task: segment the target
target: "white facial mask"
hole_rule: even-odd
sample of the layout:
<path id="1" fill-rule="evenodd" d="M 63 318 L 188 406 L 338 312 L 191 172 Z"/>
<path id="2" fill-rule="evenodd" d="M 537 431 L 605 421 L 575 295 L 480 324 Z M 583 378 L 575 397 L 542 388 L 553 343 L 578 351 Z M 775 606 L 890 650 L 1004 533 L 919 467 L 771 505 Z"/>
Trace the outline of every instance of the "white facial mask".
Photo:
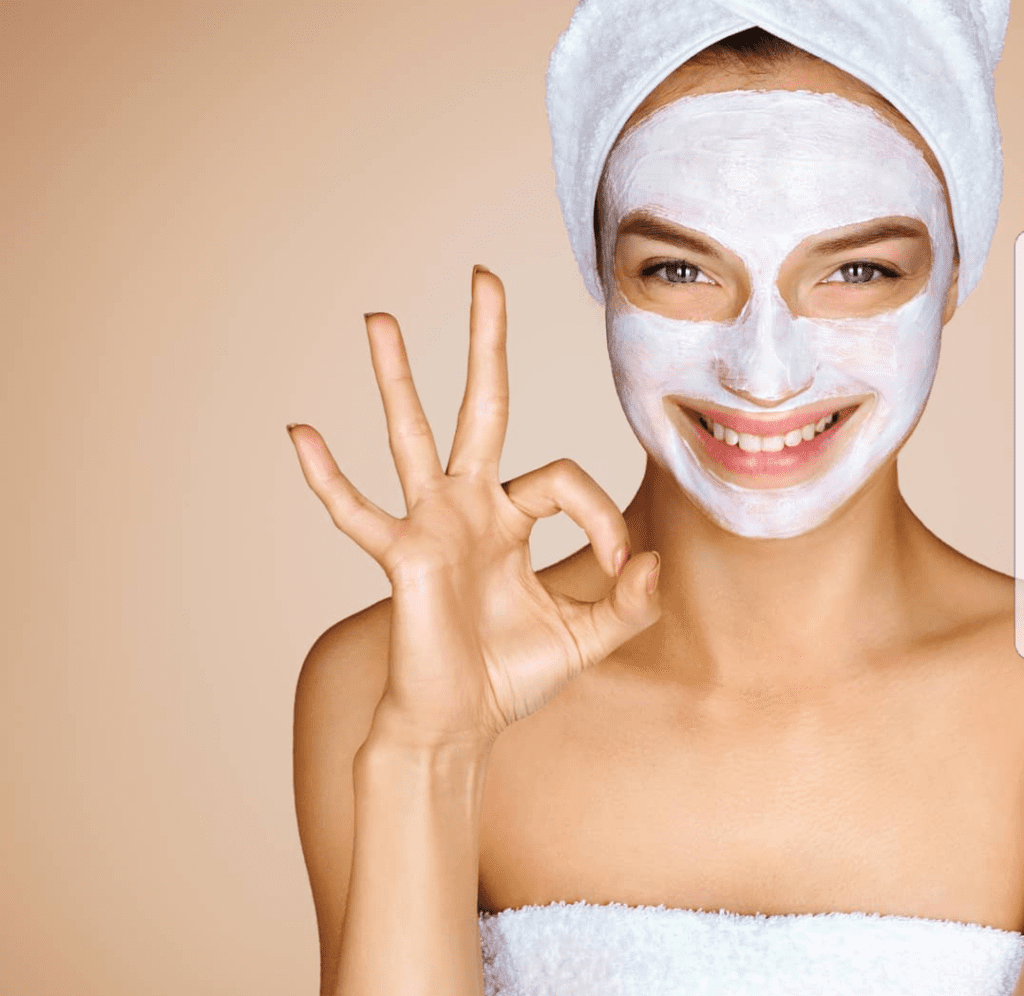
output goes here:
<path id="1" fill-rule="evenodd" d="M 946 291 L 953 271 L 954 243 L 943 188 L 918 149 L 870 108 L 833 95 L 790 91 L 735 91 L 680 99 L 655 112 L 627 134 L 609 158 L 601 195 L 601 215 L 606 232 L 601 263 L 606 293 L 606 326 L 614 379 L 626 416 L 642 444 L 714 522 L 742 536 L 781 538 L 805 533 L 824 522 L 853 495 L 906 438 L 924 408 L 937 368 Z M 795 317 L 776 287 L 782 263 L 809 235 L 889 216 L 907 216 L 924 222 L 931 238 L 932 266 L 927 286 L 911 300 L 893 310 L 868 317 L 833 319 Z M 706 470 L 666 413 L 664 397 L 672 394 L 752 414 L 780 414 L 820 402 L 865 394 L 873 396 L 832 465 L 812 480 L 789 487 L 744 488 Z M 639 209 L 711 237 L 742 259 L 752 291 L 740 316 L 732 321 L 680 321 L 634 307 L 614 284 L 615 237 L 622 218 Z M 742 391 L 763 403 L 757 406 L 733 391 Z"/>

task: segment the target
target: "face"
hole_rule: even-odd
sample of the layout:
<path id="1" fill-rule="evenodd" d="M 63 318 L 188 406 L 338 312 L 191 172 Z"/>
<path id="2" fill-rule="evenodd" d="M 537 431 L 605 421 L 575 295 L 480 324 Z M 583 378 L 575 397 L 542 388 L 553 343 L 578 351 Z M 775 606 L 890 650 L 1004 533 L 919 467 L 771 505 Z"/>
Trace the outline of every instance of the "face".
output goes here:
<path id="1" fill-rule="evenodd" d="M 899 449 L 920 417 L 935 376 L 942 327 L 954 295 L 954 245 L 945 191 L 917 144 L 866 104 L 835 93 L 736 90 L 681 97 L 657 109 L 627 133 L 609 156 L 598 208 L 606 232 L 601 269 L 607 295 L 606 324 L 615 385 L 628 419 L 647 452 L 714 521 L 739 536 L 781 538 L 808 532 L 831 518 Z"/>

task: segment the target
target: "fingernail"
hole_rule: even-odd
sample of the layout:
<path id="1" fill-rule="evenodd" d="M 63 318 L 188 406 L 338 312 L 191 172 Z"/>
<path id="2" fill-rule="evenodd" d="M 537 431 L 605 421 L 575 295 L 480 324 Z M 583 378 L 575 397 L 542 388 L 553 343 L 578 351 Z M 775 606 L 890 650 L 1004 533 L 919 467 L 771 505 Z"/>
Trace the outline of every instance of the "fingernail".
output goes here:
<path id="1" fill-rule="evenodd" d="M 616 575 L 620 575 L 630 555 L 630 553 L 628 545 L 624 545 L 617 550 L 614 559 L 615 571 Z"/>
<path id="2" fill-rule="evenodd" d="M 487 267 L 480 264 L 475 264 L 473 270 L 474 277 L 478 272 L 490 273 L 491 271 Z"/>
<path id="3" fill-rule="evenodd" d="M 648 594 L 653 594 L 658 583 L 660 572 L 661 561 L 659 555 L 658 562 L 655 567 L 648 576 L 647 581 L 647 590 Z"/>
<path id="4" fill-rule="evenodd" d="M 364 313 L 363 318 L 364 316 L 364 321 L 367 321 L 372 315 L 377 313 L 370 312 L 372 313 Z"/>

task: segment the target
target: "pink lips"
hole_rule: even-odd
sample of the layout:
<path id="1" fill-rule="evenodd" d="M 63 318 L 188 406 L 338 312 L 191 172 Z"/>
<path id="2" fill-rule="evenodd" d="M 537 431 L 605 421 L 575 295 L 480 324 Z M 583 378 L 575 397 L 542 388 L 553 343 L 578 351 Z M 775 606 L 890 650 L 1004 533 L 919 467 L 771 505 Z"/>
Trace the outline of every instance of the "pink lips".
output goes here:
<path id="1" fill-rule="evenodd" d="M 812 474 L 835 444 L 847 436 L 847 424 L 860 408 L 860 401 L 836 398 L 782 417 L 769 420 L 747 417 L 702 404 L 700 409 L 689 408 L 677 403 L 706 460 L 731 474 L 751 478 L 748 487 L 776 487 L 794 484 Z M 748 432 L 760 436 L 781 435 L 826 417 L 837 411 L 840 415 L 835 422 L 811 440 L 803 440 L 795 447 L 785 447 L 780 451 L 749 452 L 714 437 L 698 420 L 697 411 L 710 422 L 715 420 L 739 433 Z"/>
<path id="2" fill-rule="evenodd" d="M 782 435 L 808 424 L 814 424 L 833 413 L 853 404 L 850 400 L 835 399 L 813 406 L 807 407 L 788 415 L 756 417 L 744 415 L 707 405 L 695 406 L 680 406 L 703 415 L 709 422 L 716 421 L 725 427 L 731 428 L 738 433 L 746 433 L 765 437 Z"/>

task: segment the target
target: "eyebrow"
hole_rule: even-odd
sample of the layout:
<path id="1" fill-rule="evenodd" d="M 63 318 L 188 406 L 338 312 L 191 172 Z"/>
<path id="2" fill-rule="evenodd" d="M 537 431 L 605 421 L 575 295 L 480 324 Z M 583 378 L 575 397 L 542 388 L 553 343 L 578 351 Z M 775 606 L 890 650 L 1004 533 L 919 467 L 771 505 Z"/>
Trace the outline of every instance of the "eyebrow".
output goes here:
<path id="1" fill-rule="evenodd" d="M 722 255 L 712 243 L 694 234 L 684 232 L 650 214 L 640 212 L 627 217 L 619 227 L 619 237 L 632 234 L 663 242 L 717 259 L 723 259 Z M 900 222 L 890 221 L 875 224 L 858 232 L 820 242 L 809 251 L 814 255 L 825 256 L 861 248 L 883 241 L 896 238 L 921 238 L 926 236 L 919 228 Z"/>
<path id="2" fill-rule="evenodd" d="M 822 256 L 831 255 L 849 250 L 862 248 L 878 242 L 896 238 L 914 238 L 919 239 L 927 236 L 918 228 L 902 222 L 891 221 L 877 223 L 858 232 L 820 242 L 810 249 L 811 255 Z"/>
<path id="3" fill-rule="evenodd" d="M 723 258 L 721 252 L 710 242 L 696 235 L 682 231 L 654 216 L 640 211 L 627 217 L 619 227 L 618 236 L 629 235 L 636 235 L 663 242 L 719 260 Z"/>

